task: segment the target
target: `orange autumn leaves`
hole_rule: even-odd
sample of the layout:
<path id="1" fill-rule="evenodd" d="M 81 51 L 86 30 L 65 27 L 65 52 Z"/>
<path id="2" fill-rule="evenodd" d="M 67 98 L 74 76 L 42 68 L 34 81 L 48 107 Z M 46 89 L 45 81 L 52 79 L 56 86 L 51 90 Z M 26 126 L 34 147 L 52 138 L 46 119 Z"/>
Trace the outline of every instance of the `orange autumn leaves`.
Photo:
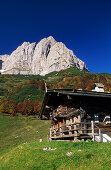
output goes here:
<path id="1" fill-rule="evenodd" d="M 9 114 L 14 115 L 18 114 L 16 113 L 21 113 L 23 115 L 34 115 L 39 114 L 42 102 L 40 101 L 25 101 L 22 103 L 17 103 L 16 101 L 12 100 L 8 101 L 1 102 L 3 103 L 0 105 L 0 112 Z"/>
<path id="2" fill-rule="evenodd" d="M 86 74 L 82 76 L 80 75 L 72 77 L 70 77 L 68 76 L 67 78 L 66 74 L 62 74 L 63 78 L 64 77 L 62 81 L 61 81 L 56 84 L 52 84 L 48 86 L 51 88 L 61 89 L 70 88 L 77 89 L 90 90 L 94 89 L 94 84 L 97 83 L 103 83 L 105 91 L 107 91 L 111 92 L 111 77 L 106 77 L 102 75 L 98 76 L 100 75 L 90 73 L 86 73 Z"/>

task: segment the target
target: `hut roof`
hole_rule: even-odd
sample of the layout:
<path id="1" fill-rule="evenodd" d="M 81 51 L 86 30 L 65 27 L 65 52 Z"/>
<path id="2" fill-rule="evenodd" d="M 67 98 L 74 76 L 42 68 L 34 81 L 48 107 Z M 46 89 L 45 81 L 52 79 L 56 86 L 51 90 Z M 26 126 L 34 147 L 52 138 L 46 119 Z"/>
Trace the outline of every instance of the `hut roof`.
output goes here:
<path id="1" fill-rule="evenodd" d="M 65 89 L 47 89 L 47 91 L 44 98 L 42 105 L 40 116 L 42 118 L 43 115 L 47 115 L 49 117 L 50 112 L 57 108 L 57 107 L 63 103 L 64 100 L 64 103 L 68 101 L 69 100 L 73 99 L 76 100 L 76 99 L 79 100 L 83 100 L 87 101 L 91 100 L 91 102 L 94 102 L 97 104 L 98 103 L 94 101 L 98 101 L 97 100 L 101 101 L 105 100 L 105 102 L 109 104 L 111 101 L 111 93 L 105 92 L 88 91 L 84 90 Z M 104 105 L 103 103 L 102 105 Z"/>

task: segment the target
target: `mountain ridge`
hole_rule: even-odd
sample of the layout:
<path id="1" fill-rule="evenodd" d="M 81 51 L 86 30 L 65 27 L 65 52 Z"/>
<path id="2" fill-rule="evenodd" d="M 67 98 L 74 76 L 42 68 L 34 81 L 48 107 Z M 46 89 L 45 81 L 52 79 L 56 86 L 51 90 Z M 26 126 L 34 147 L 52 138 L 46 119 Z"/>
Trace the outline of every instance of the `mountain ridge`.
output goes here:
<path id="1" fill-rule="evenodd" d="M 39 43 L 33 42 L 34 43 L 26 42 L 25 42 L 15 50 L 10 54 L 12 55 L 0 55 L 1 65 L 1 73 L 4 74 L 21 74 L 28 75 L 26 74 L 39 75 L 45 75 L 49 73 L 54 71 L 58 71 L 66 69 L 72 66 L 75 66 L 77 69 L 82 70 L 88 70 L 84 62 L 78 58 L 76 56 L 73 52 L 73 51 L 67 48 L 62 42 L 58 42 L 51 36 L 50 36 L 47 38 L 42 39 Z"/>

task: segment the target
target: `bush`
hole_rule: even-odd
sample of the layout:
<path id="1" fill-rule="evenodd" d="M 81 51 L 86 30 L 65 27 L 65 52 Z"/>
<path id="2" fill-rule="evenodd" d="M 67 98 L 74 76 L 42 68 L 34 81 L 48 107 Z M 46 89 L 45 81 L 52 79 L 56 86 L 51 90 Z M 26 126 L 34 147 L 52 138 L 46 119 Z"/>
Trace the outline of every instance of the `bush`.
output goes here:
<path id="1" fill-rule="evenodd" d="M 14 115 L 16 114 L 16 101 L 12 100 L 8 101 L 6 101 L 1 104 L 0 107 L 0 112 L 4 113 L 8 113 Z"/>

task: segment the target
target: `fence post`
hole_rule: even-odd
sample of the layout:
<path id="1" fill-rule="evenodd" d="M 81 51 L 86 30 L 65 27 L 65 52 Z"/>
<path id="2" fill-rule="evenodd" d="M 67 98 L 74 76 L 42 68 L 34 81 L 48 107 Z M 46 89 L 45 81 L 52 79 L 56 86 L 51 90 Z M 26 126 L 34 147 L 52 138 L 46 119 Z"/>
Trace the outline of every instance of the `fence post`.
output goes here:
<path id="1" fill-rule="evenodd" d="M 94 141 L 95 140 L 94 133 L 94 121 L 91 121 L 92 133 L 92 140 Z"/>
<path id="2" fill-rule="evenodd" d="M 74 141 L 78 140 L 77 139 L 77 131 L 76 128 L 77 130 L 76 118 L 75 116 L 74 119 Z"/>
<path id="3" fill-rule="evenodd" d="M 54 124 L 54 138 L 56 135 L 56 128 Z"/>
<path id="4" fill-rule="evenodd" d="M 71 118 L 70 120 L 69 124 L 70 122 L 69 127 L 69 135 L 73 135 L 72 134 L 71 128 L 72 120 Z"/>
<path id="5" fill-rule="evenodd" d="M 60 124 L 60 136 L 62 136 L 62 128 Z"/>
<path id="6" fill-rule="evenodd" d="M 102 141 L 101 129 L 99 129 L 99 142 L 103 142 Z"/>

